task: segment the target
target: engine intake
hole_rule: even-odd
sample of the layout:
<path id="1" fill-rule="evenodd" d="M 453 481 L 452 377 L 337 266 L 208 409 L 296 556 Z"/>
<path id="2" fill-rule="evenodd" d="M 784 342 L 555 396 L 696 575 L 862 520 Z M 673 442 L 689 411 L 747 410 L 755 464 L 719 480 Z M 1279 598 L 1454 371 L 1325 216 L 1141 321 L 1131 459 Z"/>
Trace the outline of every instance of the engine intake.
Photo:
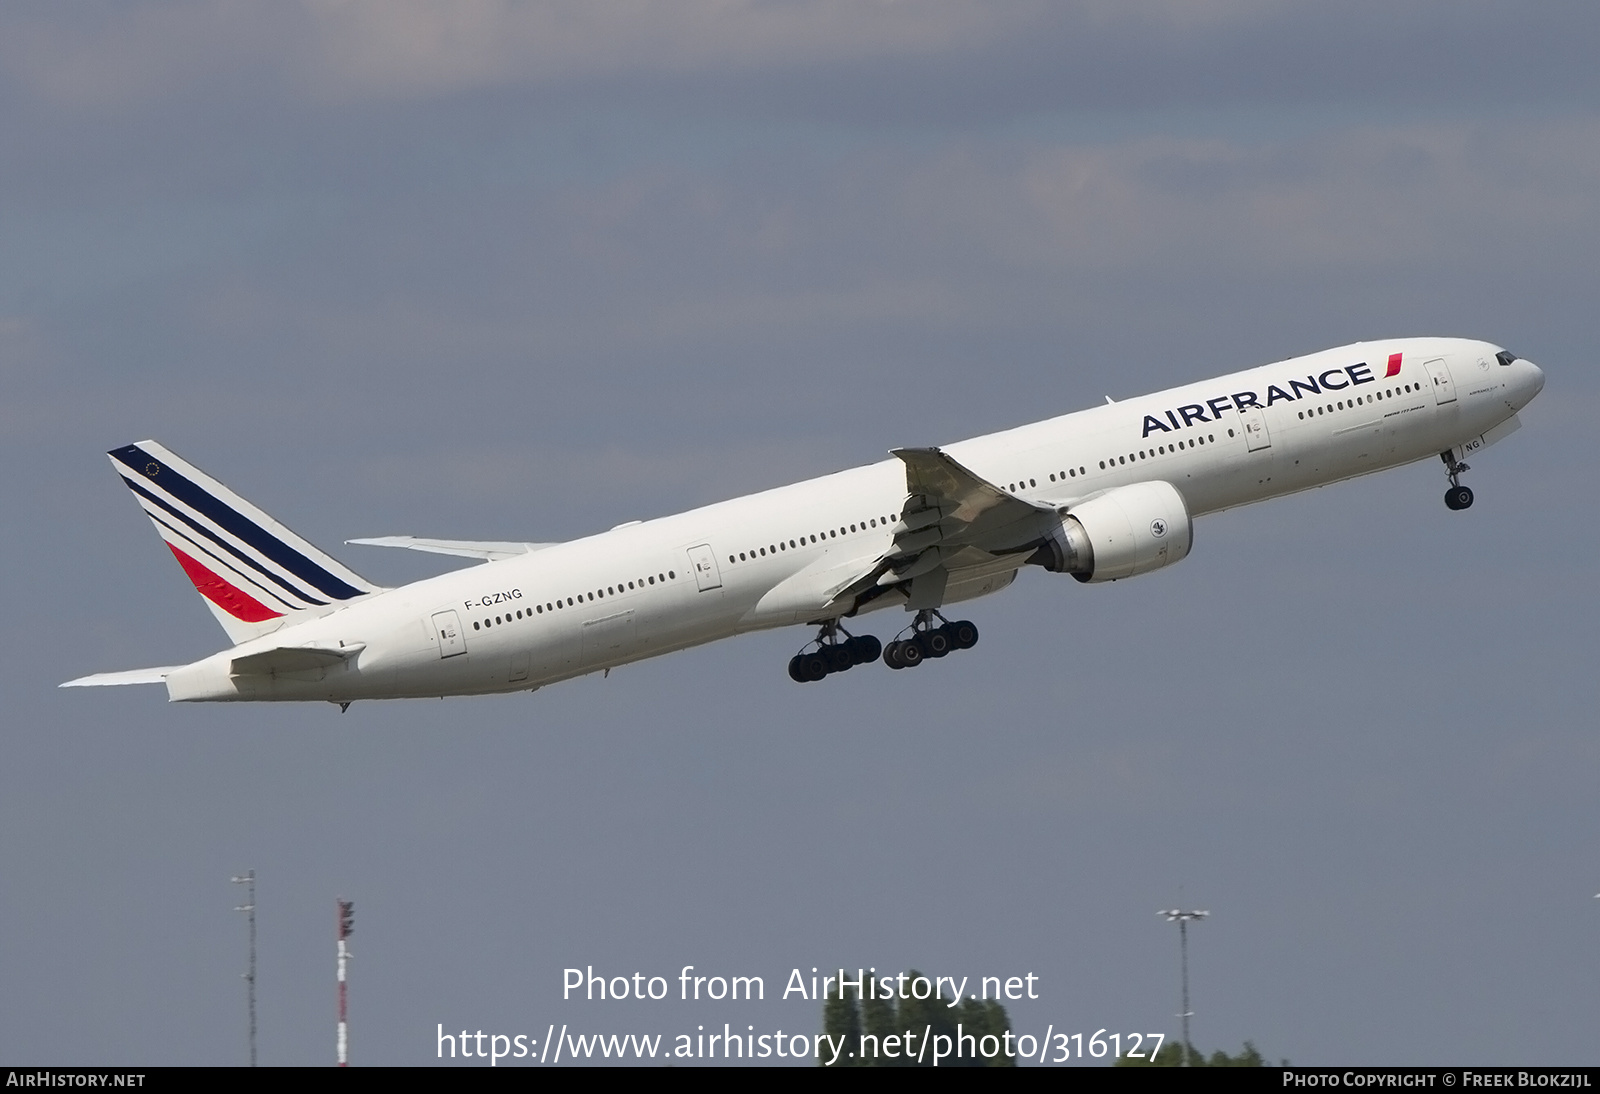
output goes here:
<path id="1" fill-rule="evenodd" d="M 1192 543 L 1192 522 L 1180 492 L 1168 482 L 1154 481 L 1115 488 L 1072 509 L 1029 561 L 1053 572 L 1069 573 L 1082 583 L 1112 581 L 1157 570 L 1187 557 Z"/>

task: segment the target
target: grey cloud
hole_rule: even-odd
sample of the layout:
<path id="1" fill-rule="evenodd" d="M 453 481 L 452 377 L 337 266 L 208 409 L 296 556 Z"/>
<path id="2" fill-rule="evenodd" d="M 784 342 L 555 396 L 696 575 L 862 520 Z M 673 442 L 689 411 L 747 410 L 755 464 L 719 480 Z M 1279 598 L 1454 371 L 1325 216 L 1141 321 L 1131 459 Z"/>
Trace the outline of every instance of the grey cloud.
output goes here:
<path id="1" fill-rule="evenodd" d="M 1597 84 L 1591 64 L 1600 18 L 1588 4 L 1445 3 L 1274 4 L 1246 1 L 1055 4 L 1026 0 L 978 5 L 950 0 L 773 3 L 745 0 L 510 3 L 502 0 L 433 4 L 402 0 L 310 0 L 289 4 L 239 1 L 228 3 L 138 4 L 66 9 L 53 5 L 9 11 L 0 53 L 7 76 L 29 94 L 50 102 L 118 113 L 194 92 L 233 97 L 245 89 L 272 85 L 286 102 L 413 101 L 481 91 L 612 89 L 631 99 L 649 88 L 656 105 L 695 103 L 695 108 L 864 122 L 954 124 L 1062 109 L 1398 102 L 1502 104 L 1593 97 Z"/>

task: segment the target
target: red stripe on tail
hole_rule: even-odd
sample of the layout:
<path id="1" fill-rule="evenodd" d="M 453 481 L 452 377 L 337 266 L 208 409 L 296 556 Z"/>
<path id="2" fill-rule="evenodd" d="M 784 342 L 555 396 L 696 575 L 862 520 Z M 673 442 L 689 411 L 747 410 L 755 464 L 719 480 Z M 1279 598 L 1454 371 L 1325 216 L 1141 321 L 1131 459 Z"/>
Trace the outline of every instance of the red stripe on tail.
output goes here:
<path id="1" fill-rule="evenodd" d="M 1399 374 L 1401 369 L 1402 353 L 1395 353 L 1388 356 L 1387 369 L 1385 378 L 1391 378 Z"/>
<path id="2" fill-rule="evenodd" d="M 278 617 L 282 614 L 269 608 L 234 586 L 168 542 L 168 544 L 180 565 L 201 594 L 234 617 L 247 622 L 259 622 Z"/>

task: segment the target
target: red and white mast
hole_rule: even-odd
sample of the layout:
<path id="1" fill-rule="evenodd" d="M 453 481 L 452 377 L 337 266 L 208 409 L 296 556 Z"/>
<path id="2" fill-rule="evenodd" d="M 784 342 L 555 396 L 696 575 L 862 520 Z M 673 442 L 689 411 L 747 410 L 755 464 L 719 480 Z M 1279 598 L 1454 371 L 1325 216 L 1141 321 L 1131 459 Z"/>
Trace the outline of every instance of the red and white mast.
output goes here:
<path id="1" fill-rule="evenodd" d="M 338 1015 L 337 1036 L 337 1067 L 348 1067 L 347 998 L 347 962 L 350 956 L 347 946 L 347 940 L 353 929 L 353 902 L 337 899 L 338 919 L 337 950 Z"/>

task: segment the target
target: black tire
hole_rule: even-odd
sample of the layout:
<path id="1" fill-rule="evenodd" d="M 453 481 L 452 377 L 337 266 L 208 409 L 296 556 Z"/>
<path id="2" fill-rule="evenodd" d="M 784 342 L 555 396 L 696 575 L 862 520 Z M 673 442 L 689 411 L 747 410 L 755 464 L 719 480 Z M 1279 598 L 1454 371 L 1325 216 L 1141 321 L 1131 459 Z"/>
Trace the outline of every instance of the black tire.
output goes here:
<path id="1" fill-rule="evenodd" d="M 801 663 L 802 672 L 807 682 L 814 682 L 822 680 L 830 673 L 827 661 L 820 652 L 801 656 Z"/>
<path id="2" fill-rule="evenodd" d="M 877 661 L 882 653 L 882 643 L 873 635 L 863 635 L 852 639 L 852 647 L 857 665 Z"/>
<path id="3" fill-rule="evenodd" d="M 846 644 L 837 644 L 824 647 L 822 652 L 827 661 L 829 672 L 845 672 L 856 663 L 853 650 Z"/>
<path id="4" fill-rule="evenodd" d="M 916 667 L 924 660 L 926 652 L 921 643 L 920 637 L 897 643 L 900 647 L 899 659 L 904 667 Z"/>
<path id="5" fill-rule="evenodd" d="M 796 682 L 808 682 L 801 669 L 802 658 L 799 654 L 790 659 L 788 666 L 788 671 L 790 678 Z"/>
<path id="6" fill-rule="evenodd" d="M 1453 511 L 1465 510 L 1472 506 L 1474 499 L 1473 491 L 1469 487 L 1463 486 L 1450 488 L 1446 495 L 1446 506 Z"/>
<path id="7" fill-rule="evenodd" d="M 900 658 L 902 644 L 898 641 L 892 641 L 883 649 L 882 659 L 885 664 L 892 669 L 899 670 L 905 666 Z"/>
<path id="8" fill-rule="evenodd" d="M 929 629 L 920 636 L 920 641 L 927 656 L 933 658 L 941 658 L 947 655 L 953 648 L 954 644 L 950 635 L 945 627 Z"/>
<path id="9" fill-rule="evenodd" d="M 962 620 L 949 625 L 949 629 L 955 648 L 963 650 L 972 648 L 978 642 L 978 631 L 975 625 L 970 621 Z"/>

